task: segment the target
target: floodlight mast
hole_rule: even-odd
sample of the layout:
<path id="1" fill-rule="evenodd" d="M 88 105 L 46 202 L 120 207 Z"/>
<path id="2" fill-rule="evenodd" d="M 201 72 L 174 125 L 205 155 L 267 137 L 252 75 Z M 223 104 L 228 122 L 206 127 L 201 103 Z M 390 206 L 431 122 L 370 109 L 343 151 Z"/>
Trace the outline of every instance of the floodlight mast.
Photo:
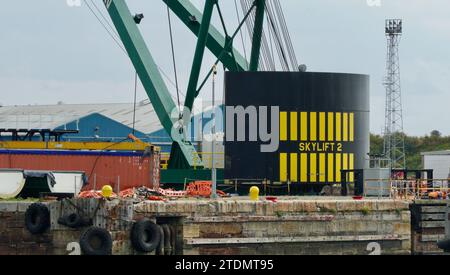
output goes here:
<path id="1" fill-rule="evenodd" d="M 400 73 L 399 48 L 400 38 L 403 32 L 403 23 L 401 19 L 390 19 L 386 20 L 385 31 L 388 43 L 387 64 L 387 75 L 385 83 L 386 91 L 386 101 L 384 139 L 384 156 L 390 160 L 390 167 L 394 169 L 406 169 L 405 150 L 405 146 L 403 126 L 403 116 L 401 84 Z"/>

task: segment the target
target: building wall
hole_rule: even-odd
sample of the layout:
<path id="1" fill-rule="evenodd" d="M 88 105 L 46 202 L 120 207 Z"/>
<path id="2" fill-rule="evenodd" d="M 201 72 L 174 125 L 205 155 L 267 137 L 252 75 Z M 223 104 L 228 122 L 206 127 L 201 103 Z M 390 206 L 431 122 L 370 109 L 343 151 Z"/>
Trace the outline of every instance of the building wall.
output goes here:
<path id="1" fill-rule="evenodd" d="M 67 141 L 82 141 L 87 140 L 110 141 L 116 142 L 126 139 L 130 133 L 133 133 L 133 129 L 130 127 L 119 122 L 115 121 L 100 114 L 93 114 L 67 124 L 66 125 L 57 127 L 56 129 L 63 130 L 65 129 L 70 130 L 79 130 L 79 133 L 74 135 L 67 135 L 63 137 Z M 143 133 L 135 130 L 135 136 L 139 138 L 144 138 L 147 136 Z"/>
<path id="2" fill-rule="evenodd" d="M 79 130 L 78 134 L 63 136 L 63 141 L 105 141 L 118 142 L 126 139 L 129 134 L 133 132 L 131 123 L 134 110 L 130 109 L 128 113 L 122 114 L 123 121 L 117 118 L 110 117 L 103 111 L 110 106 L 106 105 L 92 106 L 92 111 L 89 107 L 89 115 L 83 116 L 69 115 L 73 113 L 83 113 L 82 111 L 78 112 L 72 110 L 77 107 L 73 105 L 67 105 L 68 110 L 63 109 L 63 106 L 57 106 L 59 110 L 58 114 L 48 109 L 55 108 L 55 106 L 37 106 L 34 108 L 41 108 L 37 111 L 43 115 L 19 115 L 30 110 L 17 107 L 17 111 L 11 110 L 12 115 L 0 113 L 1 128 L 22 128 L 27 129 L 34 128 L 38 129 L 67 130 Z M 165 153 L 170 153 L 172 143 L 172 139 L 165 129 L 159 124 L 155 113 L 152 115 L 145 115 L 141 112 L 136 112 L 137 130 L 133 134 L 144 142 L 148 142 L 161 147 L 161 151 Z M 188 137 L 190 135 L 196 146 L 198 139 L 193 137 L 201 137 L 205 133 L 209 134 L 211 130 L 211 110 L 195 116 L 192 120 L 197 122 L 195 129 L 192 123 L 188 129 Z M 217 116 L 216 131 L 223 132 L 223 118 L 222 114 L 223 106 L 218 106 L 216 112 Z M 0 141 L 11 141 L 11 136 L 4 135 L 0 137 Z M 108 109 L 112 115 L 116 109 L 123 113 L 126 107 L 118 108 Z M 32 141 L 40 141 L 37 135 Z M 92 113 L 97 108 L 99 113 Z M 87 108 L 81 104 L 80 108 Z M 141 128 L 145 125 L 144 129 Z"/>
<path id="3" fill-rule="evenodd" d="M 434 171 L 434 178 L 437 179 L 447 179 L 449 178 L 450 170 L 450 154 L 448 155 L 424 155 L 423 157 L 424 169 L 433 169 Z"/>

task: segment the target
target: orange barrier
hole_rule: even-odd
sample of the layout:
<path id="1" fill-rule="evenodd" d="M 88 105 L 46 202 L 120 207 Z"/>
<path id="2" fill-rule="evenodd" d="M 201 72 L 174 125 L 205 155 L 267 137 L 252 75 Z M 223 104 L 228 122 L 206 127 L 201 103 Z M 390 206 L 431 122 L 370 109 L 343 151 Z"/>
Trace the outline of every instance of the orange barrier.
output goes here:
<path id="1" fill-rule="evenodd" d="M 101 191 L 97 191 L 91 190 L 89 191 L 85 191 L 81 192 L 78 196 L 78 198 L 92 198 L 99 199 L 103 198 L 102 193 Z M 117 195 L 114 193 L 113 192 L 111 198 L 117 198 Z"/>
<path id="2" fill-rule="evenodd" d="M 141 188 L 130 188 L 122 191 L 117 194 L 113 193 L 111 197 L 116 198 L 118 197 L 123 199 L 140 198 L 141 200 L 160 201 L 165 201 L 164 197 L 172 198 L 195 197 L 200 197 L 209 198 L 212 193 L 212 183 L 209 181 L 196 181 L 188 184 L 186 191 L 176 191 L 172 189 L 152 189 L 146 188 L 142 194 L 139 189 Z M 98 199 L 102 198 L 102 191 L 89 190 L 91 191 L 84 191 L 79 194 L 79 198 L 94 198 Z M 227 195 L 225 192 L 218 190 L 216 194 L 222 197 L 226 197 Z"/>
<path id="3" fill-rule="evenodd" d="M 207 198 L 211 197 L 212 191 L 212 182 L 210 181 L 196 181 L 189 184 L 186 191 L 188 196 L 197 197 L 203 197 Z M 222 191 L 218 190 L 216 195 L 222 196 L 222 197 L 227 195 Z"/>

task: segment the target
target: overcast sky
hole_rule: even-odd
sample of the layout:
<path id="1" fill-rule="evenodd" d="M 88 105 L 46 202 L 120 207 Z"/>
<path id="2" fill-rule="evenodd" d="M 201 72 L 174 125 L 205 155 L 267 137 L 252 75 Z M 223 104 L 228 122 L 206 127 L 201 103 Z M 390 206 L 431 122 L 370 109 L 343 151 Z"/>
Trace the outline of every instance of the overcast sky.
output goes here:
<path id="1" fill-rule="evenodd" d="M 380 134 L 384 123 L 384 105 L 385 91 L 382 84 L 385 73 L 386 41 L 384 34 L 384 21 L 388 18 L 402 18 L 404 22 L 404 34 L 401 44 L 401 63 L 405 128 L 405 132 L 414 135 L 424 135 L 436 129 L 450 136 L 450 123 L 446 120 L 448 116 L 450 77 L 450 0 L 380 0 L 381 6 L 371 6 L 378 0 L 281 0 L 299 62 L 307 64 L 310 71 L 362 73 L 371 75 L 371 131 Z M 69 7 L 65 0 L 16 0 L 4 2 L 0 12 L 0 104 L 7 105 L 55 104 L 59 101 L 66 103 L 93 103 L 132 102 L 134 71 L 129 60 L 109 36 L 84 4 L 80 7 Z M 173 79 L 166 9 L 160 0 L 128 0 L 132 12 L 143 12 L 146 17 L 140 27 L 159 66 Z M 185 91 L 195 43 L 194 36 L 173 17 L 176 52 L 181 88 Z M 233 0 L 221 1 L 230 30 L 236 25 Z M 205 61 L 203 72 L 216 60 L 209 54 Z M 206 98 L 210 97 L 211 84 L 208 84 L 201 95 Z M 140 86 L 138 99 L 146 99 L 146 94 Z M 196 5 L 201 6 L 201 0 L 195 0 Z M 99 8 L 104 9 L 99 0 Z"/>

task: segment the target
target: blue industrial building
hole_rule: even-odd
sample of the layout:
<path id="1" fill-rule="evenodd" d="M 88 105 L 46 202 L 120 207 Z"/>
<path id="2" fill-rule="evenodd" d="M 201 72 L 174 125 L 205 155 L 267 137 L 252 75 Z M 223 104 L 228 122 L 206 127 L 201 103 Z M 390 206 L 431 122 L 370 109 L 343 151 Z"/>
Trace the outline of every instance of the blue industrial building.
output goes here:
<path id="1" fill-rule="evenodd" d="M 147 101 L 143 101 L 138 104 L 135 109 L 133 104 L 83 104 L 79 105 L 71 104 L 43 105 L 15 106 L 10 106 L 0 107 L 0 129 L 38 129 L 61 130 L 75 130 L 79 132 L 75 134 L 67 134 L 62 137 L 61 141 L 99 141 L 118 142 L 126 140 L 129 134 L 132 133 L 141 140 L 160 146 L 163 152 L 170 152 L 172 142 L 170 137 L 167 132 L 163 129 L 151 104 Z M 209 110 L 193 118 L 201 127 L 196 127 L 203 129 L 203 133 L 210 133 L 211 108 Z M 202 136 L 202 132 L 191 126 L 188 130 L 193 140 L 199 140 L 192 137 Z M 6 134 L 1 134 L 0 140 L 11 140 L 11 136 Z M 223 123 L 218 123 L 216 128 L 218 132 L 222 131 L 222 127 Z M 40 138 L 36 136 L 32 140 L 37 140 Z"/>

